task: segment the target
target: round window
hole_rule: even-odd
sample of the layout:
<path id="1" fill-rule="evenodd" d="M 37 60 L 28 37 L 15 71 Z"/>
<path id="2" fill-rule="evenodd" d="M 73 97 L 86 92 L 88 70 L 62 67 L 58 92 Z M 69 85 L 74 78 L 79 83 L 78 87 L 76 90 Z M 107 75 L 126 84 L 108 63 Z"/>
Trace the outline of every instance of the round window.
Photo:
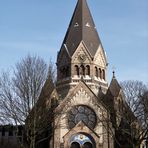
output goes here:
<path id="1" fill-rule="evenodd" d="M 68 118 L 68 124 L 70 129 L 72 128 L 81 121 L 85 123 L 83 124 L 86 124 L 88 127 L 93 129 L 94 127 L 95 129 L 97 119 L 96 116 L 95 112 L 90 108 L 88 106 L 80 105 L 79 106 L 75 106 L 69 111 Z"/>

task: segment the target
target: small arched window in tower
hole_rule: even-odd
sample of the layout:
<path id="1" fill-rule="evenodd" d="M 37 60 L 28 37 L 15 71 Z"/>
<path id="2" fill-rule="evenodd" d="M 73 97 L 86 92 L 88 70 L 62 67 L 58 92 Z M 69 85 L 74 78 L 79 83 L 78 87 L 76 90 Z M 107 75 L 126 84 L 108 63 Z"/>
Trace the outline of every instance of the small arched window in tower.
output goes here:
<path id="1" fill-rule="evenodd" d="M 84 77 L 85 73 L 85 69 L 84 65 L 81 65 L 80 68 L 80 75 L 83 75 Z"/>
<path id="2" fill-rule="evenodd" d="M 105 79 L 105 70 L 103 68 L 102 73 L 102 77 L 104 81 Z"/>
<path id="3" fill-rule="evenodd" d="M 78 65 L 75 65 L 74 74 L 74 75 L 78 75 L 79 77 L 79 69 Z"/>
<path id="4" fill-rule="evenodd" d="M 102 71 L 100 67 L 99 69 L 99 76 L 101 80 L 102 78 Z"/>
<path id="5" fill-rule="evenodd" d="M 99 68 L 95 67 L 95 75 L 98 79 L 98 69 Z"/>
<path id="6" fill-rule="evenodd" d="M 90 77 L 90 66 L 88 64 L 86 67 L 86 75 L 89 75 Z"/>

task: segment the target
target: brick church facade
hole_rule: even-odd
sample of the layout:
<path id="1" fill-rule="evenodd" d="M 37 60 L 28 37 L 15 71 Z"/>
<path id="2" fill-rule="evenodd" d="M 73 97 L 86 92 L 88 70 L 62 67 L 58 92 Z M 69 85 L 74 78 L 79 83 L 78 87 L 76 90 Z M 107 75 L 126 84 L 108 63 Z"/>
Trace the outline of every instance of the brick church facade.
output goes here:
<path id="1" fill-rule="evenodd" d="M 28 117 L 26 121 L 27 140 L 28 143 L 38 148 L 104 148 L 108 148 L 121 147 L 128 148 L 132 147 L 130 141 L 130 137 L 127 133 L 122 134 L 118 127 L 123 127 L 126 131 L 131 132 L 131 127 L 126 124 L 125 117 L 128 109 L 123 92 L 116 78 L 114 73 L 110 84 L 109 85 L 106 78 L 107 74 L 107 68 L 108 64 L 104 48 L 103 47 L 87 4 L 86 0 L 78 0 L 76 7 L 60 50 L 57 57 L 57 81 L 55 86 L 49 76 L 42 90 L 41 94 L 37 103 Z"/>

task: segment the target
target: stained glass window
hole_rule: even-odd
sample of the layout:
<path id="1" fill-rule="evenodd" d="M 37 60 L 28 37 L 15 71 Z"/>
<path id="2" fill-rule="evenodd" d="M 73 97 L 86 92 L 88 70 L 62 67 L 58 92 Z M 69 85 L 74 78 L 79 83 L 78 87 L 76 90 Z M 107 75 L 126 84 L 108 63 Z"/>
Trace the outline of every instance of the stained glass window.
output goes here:
<path id="1" fill-rule="evenodd" d="M 74 127 L 75 125 L 81 121 L 85 122 L 83 123 L 86 124 L 89 128 L 93 128 L 91 129 L 95 128 L 96 124 L 96 120 L 97 120 L 95 112 L 90 108 L 87 106 L 81 105 L 79 106 L 74 106 L 70 111 L 68 115 L 68 121 L 69 127 L 70 129 Z"/>

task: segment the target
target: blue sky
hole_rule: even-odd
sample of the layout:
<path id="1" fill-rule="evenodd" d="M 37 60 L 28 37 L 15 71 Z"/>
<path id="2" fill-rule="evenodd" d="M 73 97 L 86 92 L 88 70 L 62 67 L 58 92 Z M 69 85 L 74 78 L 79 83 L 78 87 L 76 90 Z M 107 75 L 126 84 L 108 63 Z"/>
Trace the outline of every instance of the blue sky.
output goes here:
<path id="1" fill-rule="evenodd" d="M 55 63 L 57 53 L 59 50 L 61 45 L 74 9 L 76 4 L 77 0 L 9 0 L 0 0 L 0 71 L 5 70 L 14 66 L 20 59 L 24 57 L 29 53 L 32 55 L 39 55 L 48 62 L 51 58 Z M 144 81 L 146 84 L 148 81 L 148 0 L 87 0 L 97 28 L 100 37 L 104 48 L 107 54 L 108 58 L 109 65 L 108 70 L 108 78 L 110 82 L 112 74 L 112 67 L 116 67 L 116 75 L 118 80 L 121 81 L 131 79 Z"/>

